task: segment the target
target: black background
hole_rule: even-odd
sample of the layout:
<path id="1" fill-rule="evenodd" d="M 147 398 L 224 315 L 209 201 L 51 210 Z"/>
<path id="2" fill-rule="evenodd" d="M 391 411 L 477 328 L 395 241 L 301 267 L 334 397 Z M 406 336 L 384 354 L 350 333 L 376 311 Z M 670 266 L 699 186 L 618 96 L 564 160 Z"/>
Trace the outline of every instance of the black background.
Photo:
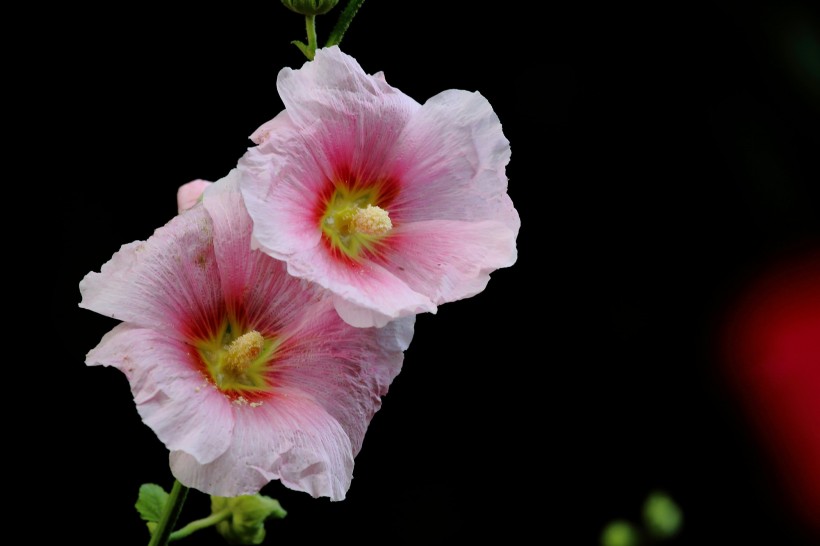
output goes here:
<path id="1" fill-rule="evenodd" d="M 509 192 L 523 220 L 516 266 L 496 272 L 485 293 L 420 317 L 405 364 L 367 434 L 347 500 L 335 504 L 271 484 L 262 491 L 279 499 L 290 514 L 269 526 L 270 543 L 446 544 L 487 537 L 491 542 L 596 544 L 602 526 L 614 517 L 637 518 L 641 501 L 655 487 L 668 491 L 684 508 L 686 526 L 675 544 L 765 543 L 797 546 L 812 543 L 791 513 L 770 465 L 719 372 L 716 344 L 724 314 L 743 284 L 773 260 L 820 243 L 818 132 L 820 112 L 816 21 L 803 5 L 786 2 L 767 9 L 725 2 L 562 7 L 529 12 L 531 2 L 493 4 L 367 1 L 341 46 L 370 73 L 384 69 L 388 82 L 421 102 L 447 88 L 478 90 L 491 101 L 512 144 Z M 47 534 L 82 537 L 86 544 L 145 544 L 148 534 L 132 507 L 141 482 L 171 486 L 166 449 L 138 418 L 124 377 L 117 370 L 84 367 L 84 356 L 116 322 L 77 308 L 80 278 L 101 266 L 123 243 L 146 238 L 175 214 L 175 188 L 193 178 L 220 179 L 251 144 L 245 137 L 283 108 L 274 87 L 277 70 L 304 62 L 289 41 L 305 35 L 301 19 L 272 1 L 263 9 L 199 6 L 181 15 L 138 3 L 119 13 L 67 7 L 32 25 L 42 31 L 49 52 L 32 63 L 31 82 L 47 99 L 37 101 L 38 138 L 28 176 L 49 186 L 49 241 L 46 327 L 49 350 L 41 395 L 50 404 L 48 417 L 30 417 L 23 423 L 39 442 L 26 459 L 36 477 L 30 492 L 54 495 Z M 200 517 L 208 508 L 204 495 L 192 494 L 182 520 Z M 206 530 L 187 544 L 218 544 L 218 537 Z M 320 39 L 336 17 L 319 18 Z"/>

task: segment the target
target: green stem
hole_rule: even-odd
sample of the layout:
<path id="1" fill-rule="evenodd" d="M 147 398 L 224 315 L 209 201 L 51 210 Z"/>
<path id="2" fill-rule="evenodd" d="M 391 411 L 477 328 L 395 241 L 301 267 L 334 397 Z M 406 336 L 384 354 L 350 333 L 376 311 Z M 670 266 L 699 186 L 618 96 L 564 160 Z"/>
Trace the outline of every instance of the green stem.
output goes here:
<path id="1" fill-rule="evenodd" d="M 308 42 L 307 47 L 309 52 L 308 57 L 309 60 L 313 60 L 317 46 L 317 42 L 315 20 L 315 15 L 306 15 L 306 22 Z"/>
<path id="2" fill-rule="evenodd" d="M 364 0 L 349 0 L 349 1 L 345 8 L 341 14 L 326 43 L 326 47 L 328 47 L 339 44 L 353 19 L 361 6 L 364 2 Z"/>
<path id="3" fill-rule="evenodd" d="M 215 513 L 203 519 L 192 521 L 180 529 L 172 533 L 169 538 L 169 542 L 171 542 L 184 538 L 197 531 L 214 525 L 230 517 L 232 513 L 230 509 L 225 509 L 225 510 Z"/>
<path id="4" fill-rule="evenodd" d="M 159 522 L 149 543 L 149 546 L 166 546 L 181 511 L 189 490 L 189 488 L 183 485 L 176 479 L 164 508 Z"/>

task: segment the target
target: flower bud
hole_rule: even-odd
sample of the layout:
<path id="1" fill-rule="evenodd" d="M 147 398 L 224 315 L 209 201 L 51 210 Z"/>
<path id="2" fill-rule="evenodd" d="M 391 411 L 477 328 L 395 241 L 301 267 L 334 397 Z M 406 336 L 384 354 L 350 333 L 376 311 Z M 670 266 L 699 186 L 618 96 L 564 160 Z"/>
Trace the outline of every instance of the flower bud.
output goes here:
<path id="1" fill-rule="evenodd" d="M 304 15 L 318 15 L 325 14 L 338 4 L 338 0 L 282 0 L 283 5 L 284 5 L 292 11 Z"/>
<path id="2" fill-rule="evenodd" d="M 654 492 L 647 499 L 644 505 L 643 510 L 644 522 L 649 532 L 653 537 L 662 538 L 667 538 L 675 535 L 681 527 L 683 516 L 681 510 L 673 500 L 666 494 L 659 492 Z"/>
<path id="3" fill-rule="evenodd" d="M 217 513 L 226 510 L 232 511 L 230 517 L 218 523 L 216 529 L 230 545 L 254 545 L 261 544 L 265 537 L 265 531 L 264 522 L 269 518 L 283 519 L 287 513 L 275 499 L 257 494 L 234 497 L 229 498 L 212 496 L 212 512 Z"/>
<path id="4" fill-rule="evenodd" d="M 628 522 L 621 520 L 616 520 L 609 523 L 604 529 L 601 536 L 601 546 L 637 546 L 640 541 L 640 537 L 633 525 Z"/>

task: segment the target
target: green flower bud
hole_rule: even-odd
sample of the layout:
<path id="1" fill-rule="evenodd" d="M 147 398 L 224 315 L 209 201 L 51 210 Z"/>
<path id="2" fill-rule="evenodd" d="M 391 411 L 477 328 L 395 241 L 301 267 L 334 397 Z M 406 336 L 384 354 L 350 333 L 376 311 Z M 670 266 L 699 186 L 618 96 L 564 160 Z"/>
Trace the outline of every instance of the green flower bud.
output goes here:
<path id="1" fill-rule="evenodd" d="M 666 494 L 659 492 L 654 492 L 647 499 L 643 508 L 643 515 L 646 527 L 649 532 L 653 537 L 662 538 L 667 538 L 676 534 L 679 530 L 682 524 L 683 516 L 682 512 L 675 502 Z"/>
<path id="2" fill-rule="evenodd" d="M 227 498 L 212 496 L 212 513 L 216 514 L 227 510 L 231 511 L 231 516 L 216 525 L 216 529 L 230 545 L 257 545 L 262 543 L 266 533 L 264 523 L 269 518 L 281 519 L 285 517 L 286 513 L 277 500 L 257 494 Z"/>
<path id="3" fill-rule="evenodd" d="M 609 523 L 604 529 L 601 536 L 601 546 L 638 546 L 640 538 L 638 532 L 629 522 L 621 520 L 616 520 Z"/>
<path id="4" fill-rule="evenodd" d="M 283 5 L 290 9 L 290 10 L 303 15 L 318 15 L 325 14 L 338 4 L 338 0 L 282 0 Z"/>

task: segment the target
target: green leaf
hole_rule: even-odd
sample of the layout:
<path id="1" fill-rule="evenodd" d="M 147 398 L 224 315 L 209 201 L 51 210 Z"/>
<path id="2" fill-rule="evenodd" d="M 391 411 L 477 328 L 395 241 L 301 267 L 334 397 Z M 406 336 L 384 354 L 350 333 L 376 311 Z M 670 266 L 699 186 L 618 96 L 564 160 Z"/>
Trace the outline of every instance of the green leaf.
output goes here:
<path id="1" fill-rule="evenodd" d="M 148 483 L 140 486 L 138 499 L 135 506 L 142 519 L 148 522 L 159 522 L 164 508 L 169 496 L 169 494 L 158 485 Z"/>
<path id="2" fill-rule="evenodd" d="M 352 21 L 361 6 L 364 2 L 364 0 L 349 0 L 347 5 L 342 12 L 327 41 L 325 47 L 329 47 L 340 43 Z"/>
<path id="3" fill-rule="evenodd" d="M 298 40 L 295 40 L 290 43 L 296 46 L 300 49 L 300 51 L 310 60 L 314 59 L 310 51 L 310 48 L 302 42 Z"/>

